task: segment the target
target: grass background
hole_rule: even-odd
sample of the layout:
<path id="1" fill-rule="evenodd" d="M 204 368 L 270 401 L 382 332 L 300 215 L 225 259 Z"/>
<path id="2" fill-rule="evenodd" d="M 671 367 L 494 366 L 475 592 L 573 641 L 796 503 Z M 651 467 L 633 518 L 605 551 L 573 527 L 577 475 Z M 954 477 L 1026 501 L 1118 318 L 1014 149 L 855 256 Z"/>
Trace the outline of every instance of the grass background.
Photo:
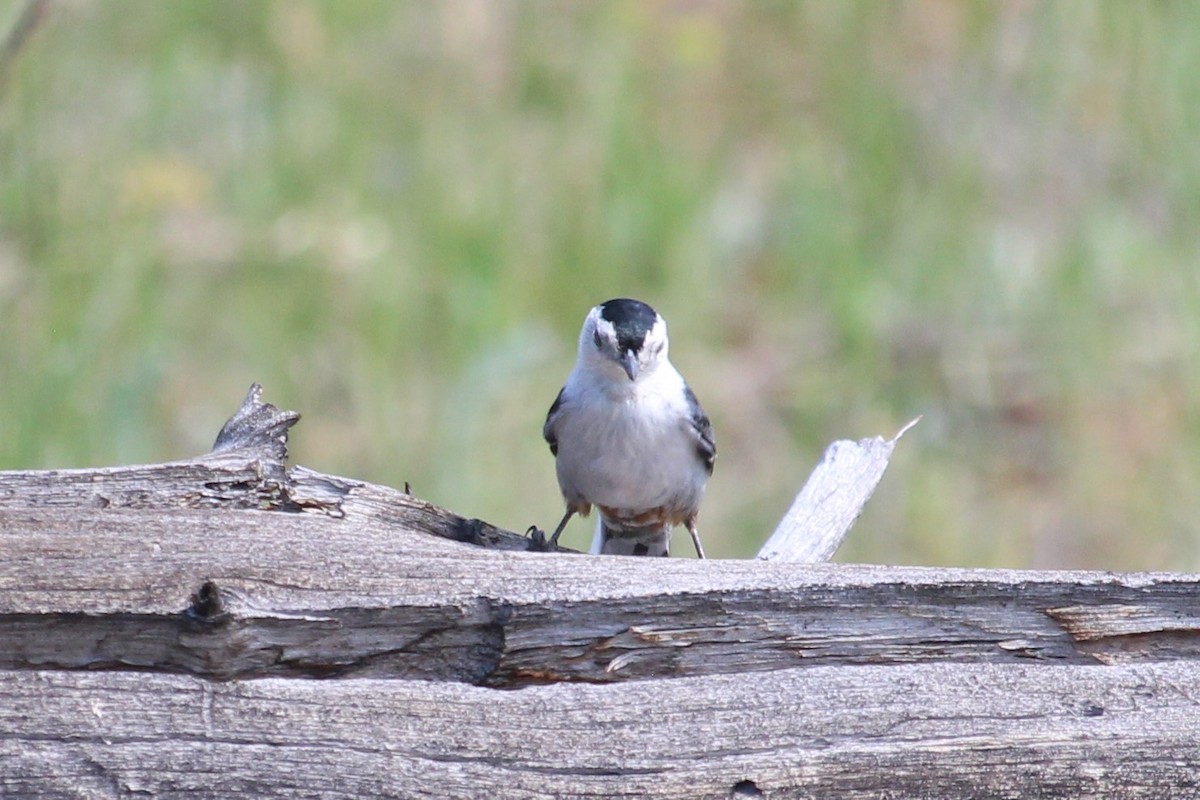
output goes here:
<path id="1" fill-rule="evenodd" d="M 264 383 L 267 399 L 305 414 L 293 437 L 293 460 L 324 471 L 413 488 L 423 498 L 512 529 L 554 525 L 562 506 L 539 426 L 571 363 L 579 323 L 594 303 L 623 294 L 651 301 L 671 323 L 673 357 L 713 417 L 721 453 L 701 522 L 712 555 L 752 555 L 831 440 L 891 433 L 921 413 L 840 559 L 891 563 L 1147 569 L 1200 569 L 1200 459 L 1197 403 L 1200 336 L 1200 4 L 1181 2 L 561 2 L 55 0 L 9 70 L 0 103 L 0 469 L 161 461 L 203 452 L 252 380 Z M 25 3 L 0 0 L 0 30 L 12 27 Z M 574 522 L 566 543 L 585 546 L 590 525 Z"/>

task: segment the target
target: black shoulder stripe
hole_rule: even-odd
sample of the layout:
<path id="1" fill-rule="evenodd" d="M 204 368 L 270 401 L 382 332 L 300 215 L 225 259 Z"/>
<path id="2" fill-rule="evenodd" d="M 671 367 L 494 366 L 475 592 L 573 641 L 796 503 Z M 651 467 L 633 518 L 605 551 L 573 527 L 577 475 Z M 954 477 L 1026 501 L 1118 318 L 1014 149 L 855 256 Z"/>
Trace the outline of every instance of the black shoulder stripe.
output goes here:
<path id="1" fill-rule="evenodd" d="M 698 455 L 704 463 L 710 475 L 713 471 L 716 454 L 715 439 L 711 423 L 690 387 L 685 386 L 685 395 L 689 408 L 689 422 L 691 431 L 694 435 Z"/>
<path id="2" fill-rule="evenodd" d="M 548 444 L 553 455 L 557 456 L 558 445 L 556 432 L 554 428 L 554 421 L 562 404 L 565 388 L 565 386 L 558 394 L 555 400 L 549 410 L 543 428 L 543 436 Z"/>

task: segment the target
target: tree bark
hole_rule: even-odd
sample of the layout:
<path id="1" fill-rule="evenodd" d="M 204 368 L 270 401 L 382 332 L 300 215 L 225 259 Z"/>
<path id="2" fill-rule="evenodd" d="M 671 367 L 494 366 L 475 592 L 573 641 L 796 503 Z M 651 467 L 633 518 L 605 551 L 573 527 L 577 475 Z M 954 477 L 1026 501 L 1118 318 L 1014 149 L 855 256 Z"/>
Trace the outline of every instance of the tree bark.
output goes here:
<path id="1" fill-rule="evenodd" d="M 553 798 L 557 797 L 718 798 L 743 797 L 796 798 L 1182 798 L 1196 796 L 1200 712 L 1191 691 L 1198 674 L 1185 663 L 1106 667 L 939 663 L 880 666 L 796 668 L 768 673 L 626 683 L 619 686 L 560 684 L 507 692 L 456 683 L 374 679 L 326 681 L 275 679 L 217 683 L 179 675 L 37 671 L 0 673 L 0 794 L 21 798 L 90 797 Z"/>
<path id="2" fill-rule="evenodd" d="M 1049 797 L 1160 798 L 1196 796 L 1198 710 L 1191 688 L 1200 678 L 1200 577 L 1192 575 L 932 569 L 797 563 L 587 557 L 546 550 L 545 542 L 458 516 L 400 491 L 286 465 L 286 435 L 299 416 L 262 403 L 256 387 L 208 456 L 166 465 L 0 474 L 0 796 L 29 797 L 478 797 Z"/>

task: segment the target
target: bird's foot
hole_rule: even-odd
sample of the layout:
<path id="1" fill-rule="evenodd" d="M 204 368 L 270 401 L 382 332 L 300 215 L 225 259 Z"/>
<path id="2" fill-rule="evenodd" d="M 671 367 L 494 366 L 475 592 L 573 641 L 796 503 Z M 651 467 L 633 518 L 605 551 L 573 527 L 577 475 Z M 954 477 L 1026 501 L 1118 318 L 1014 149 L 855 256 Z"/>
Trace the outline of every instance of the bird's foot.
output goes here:
<path id="1" fill-rule="evenodd" d="M 547 539 L 545 532 L 536 526 L 530 526 L 525 533 L 529 540 L 528 550 L 536 552 L 551 552 L 557 548 L 557 535 Z"/>

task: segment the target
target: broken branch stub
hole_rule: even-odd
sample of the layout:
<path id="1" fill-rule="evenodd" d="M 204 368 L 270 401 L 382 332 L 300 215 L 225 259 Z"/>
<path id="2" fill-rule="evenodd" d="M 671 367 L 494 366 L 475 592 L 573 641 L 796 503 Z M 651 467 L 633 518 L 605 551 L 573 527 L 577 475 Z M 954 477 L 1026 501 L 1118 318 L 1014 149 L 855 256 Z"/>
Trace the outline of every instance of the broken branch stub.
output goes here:
<path id="1" fill-rule="evenodd" d="M 823 562 L 831 558 L 859 516 L 884 474 L 896 442 L 919 421 L 919 417 L 906 424 L 890 441 L 878 436 L 856 442 L 845 440 L 836 441 L 828 447 L 822 459 L 771 536 L 757 554 L 757 559 L 805 563 Z"/>
<path id="2" fill-rule="evenodd" d="M 253 383 L 237 412 L 224 424 L 215 441 L 211 452 L 215 455 L 236 451 L 251 452 L 262 458 L 283 464 L 287 458 L 288 430 L 300 420 L 300 414 L 293 411 L 284 411 L 273 405 L 262 401 L 262 385 Z"/>

